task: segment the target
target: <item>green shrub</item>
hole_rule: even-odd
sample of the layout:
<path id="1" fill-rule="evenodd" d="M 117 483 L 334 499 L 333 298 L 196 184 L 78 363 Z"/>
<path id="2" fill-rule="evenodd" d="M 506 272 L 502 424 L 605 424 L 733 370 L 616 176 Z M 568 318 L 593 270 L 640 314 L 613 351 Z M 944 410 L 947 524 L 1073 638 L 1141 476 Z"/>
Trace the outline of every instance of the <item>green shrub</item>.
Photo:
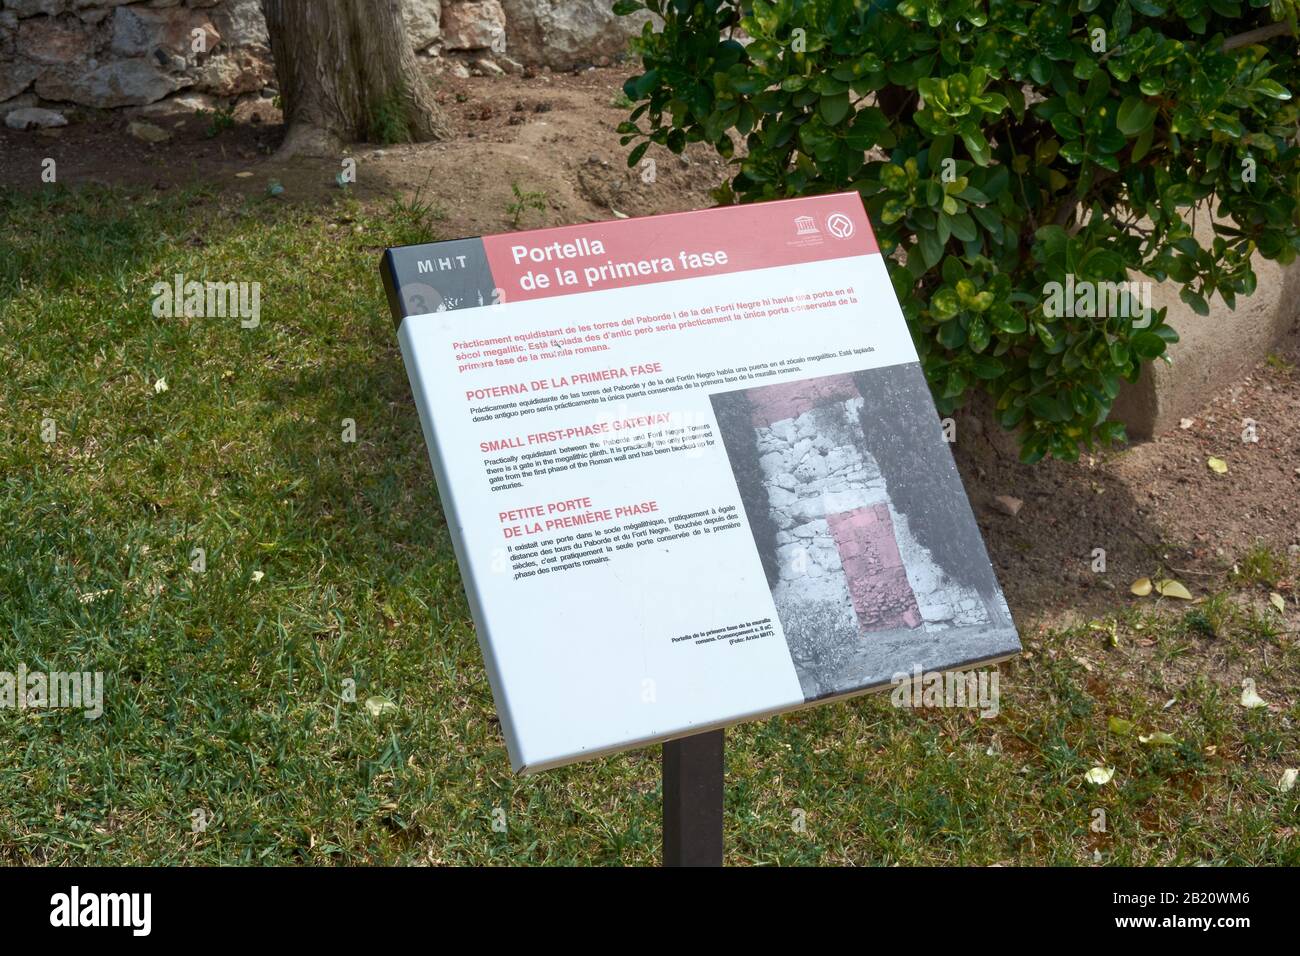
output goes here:
<path id="1" fill-rule="evenodd" d="M 634 166 L 652 141 L 679 153 L 689 142 L 707 141 L 734 165 L 734 175 L 715 192 L 719 202 L 751 201 L 852 189 L 863 195 L 940 411 L 948 415 L 982 389 L 990 395 L 1002 426 L 1020 430 L 1023 458 L 1076 458 L 1081 447 L 1124 439 L 1123 425 L 1106 419 L 1121 385 L 1178 338 L 1161 309 L 1146 315 L 1123 297 L 1093 307 L 1063 308 L 1062 286 L 1173 279 L 1187 304 L 1204 316 L 1215 293 L 1230 306 L 1256 289 L 1251 253 L 1288 263 L 1299 249 L 1297 110 L 1290 97 L 1300 77 L 1295 34 L 1296 0 L 861 0 L 625 0 L 614 7 L 624 13 L 646 7 L 658 14 L 632 43 L 645 68 L 624 85 L 636 108 L 619 129 Z M 1214 209 L 1214 238 L 1207 247 L 1192 234 L 1195 206 Z"/>

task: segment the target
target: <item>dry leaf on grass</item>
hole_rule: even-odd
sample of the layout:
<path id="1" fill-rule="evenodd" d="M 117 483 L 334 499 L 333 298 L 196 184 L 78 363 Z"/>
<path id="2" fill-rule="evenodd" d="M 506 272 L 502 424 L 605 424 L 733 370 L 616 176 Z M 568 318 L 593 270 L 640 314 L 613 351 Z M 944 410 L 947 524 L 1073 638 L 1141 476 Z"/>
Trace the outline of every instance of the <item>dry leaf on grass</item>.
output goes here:
<path id="1" fill-rule="evenodd" d="M 1262 699 L 1256 691 L 1254 681 L 1250 679 L 1245 679 L 1242 684 L 1243 688 L 1240 701 L 1242 707 L 1249 709 L 1267 707 L 1267 702 Z"/>
<path id="2" fill-rule="evenodd" d="M 1114 769 L 1097 766 L 1090 769 L 1085 775 L 1085 779 L 1089 782 L 1099 786 L 1104 785 L 1110 782 L 1114 775 Z"/>
<path id="3" fill-rule="evenodd" d="M 1193 598 L 1191 594 L 1185 586 L 1176 580 L 1166 579 L 1156 583 L 1155 588 L 1158 593 L 1163 596 L 1169 598 L 1174 598 L 1182 600 L 1192 600 Z"/>
<path id="4" fill-rule="evenodd" d="M 1171 735 L 1166 732 L 1161 732 L 1157 731 L 1149 735 L 1140 735 L 1139 740 L 1142 744 L 1154 746 L 1170 746 L 1177 745 L 1177 740 Z"/>

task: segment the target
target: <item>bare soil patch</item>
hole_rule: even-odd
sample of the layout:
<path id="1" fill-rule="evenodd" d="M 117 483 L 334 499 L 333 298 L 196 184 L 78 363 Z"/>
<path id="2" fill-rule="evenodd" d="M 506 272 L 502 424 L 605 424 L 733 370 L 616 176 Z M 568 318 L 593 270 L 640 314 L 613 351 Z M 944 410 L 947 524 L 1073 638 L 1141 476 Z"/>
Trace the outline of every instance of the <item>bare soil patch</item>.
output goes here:
<path id="1" fill-rule="evenodd" d="M 347 155 L 357 161 L 357 182 L 347 190 L 361 202 L 416 193 L 439 213 L 439 228 L 448 238 L 697 208 L 710 204 L 708 191 L 724 179 L 723 163 L 711 150 L 697 145 L 681 158 L 661 149 L 652 150 L 653 167 L 630 169 L 614 128 L 629 112 L 620 103 L 624 69 L 590 69 L 579 73 L 458 79 L 446 74 L 436 79 L 437 98 L 456 132 L 447 142 L 379 147 L 360 144 L 336 159 L 277 161 L 273 154 L 284 134 L 275 100 L 251 98 L 234 109 L 233 124 L 215 131 L 213 115 L 132 115 L 93 111 L 72 112 L 70 126 L 48 131 L 17 132 L 0 127 L 0 186 L 28 190 L 40 185 L 41 161 L 48 156 L 57 162 L 58 182 L 68 186 L 92 183 L 167 189 L 206 183 L 232 195 L 265 196 L 271 183 L 282 185 L 281 201 L 306 203 L 327 201 L 341 192 L 335 180 Z M 172 134 L 168 141 L 149 145 L 127 131 L 134 120 L 146 120 Z M 539 196 L 544 209 L 526 208 L 516 221 L 509 207 L 516 199 L 512 186 Z"/>
<path id="2" fill-rule="evenodd" d="M 1227 383 L 1186 424 L 1151 441 L 1081 459 L 1079 463 L 1043 462 L 1028 467 L 1016 461 L 1007 436 L 973 415 L 959 419 L 955 454 L 1009 601 L 1021 624 L 1059 624 L 1139 600 L 1129 595 L 1129 585 L 1139 577 L 1173 577 L 1200 596 L 1258 547 L 1281 555 L 1300 556 L 1300 352 L 1300 330 L 1294 330 L 1273 356 L 1239 382 Z M 1024 501 L 1014 518 L 997 508 L 993 499 L 1004 494 Z M 1095 548 L 1105 549 L 1105 573 L 1093 571 Z M 1211 456 L 1228 463 L 1225 475 L 1209 469 Z M 1257 441 L 1242 441 L 1248 419 L 1254 422 Z"/>

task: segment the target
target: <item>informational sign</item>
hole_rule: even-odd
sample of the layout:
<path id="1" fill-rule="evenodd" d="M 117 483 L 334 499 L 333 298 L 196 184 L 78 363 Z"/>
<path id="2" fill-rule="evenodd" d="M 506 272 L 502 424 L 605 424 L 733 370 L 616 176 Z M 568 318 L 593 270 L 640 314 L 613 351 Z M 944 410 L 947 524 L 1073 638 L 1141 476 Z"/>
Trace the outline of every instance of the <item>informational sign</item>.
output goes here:
<path id="1" fill-rule="evenodd" d="M 534 771 L 897 684 L 900 678 L 1002 660 L 1019 652 L 1018 639 L 967 500 L 859 195 L 848 193 L 388 249 L 381 269 L 513 768 Z"/>

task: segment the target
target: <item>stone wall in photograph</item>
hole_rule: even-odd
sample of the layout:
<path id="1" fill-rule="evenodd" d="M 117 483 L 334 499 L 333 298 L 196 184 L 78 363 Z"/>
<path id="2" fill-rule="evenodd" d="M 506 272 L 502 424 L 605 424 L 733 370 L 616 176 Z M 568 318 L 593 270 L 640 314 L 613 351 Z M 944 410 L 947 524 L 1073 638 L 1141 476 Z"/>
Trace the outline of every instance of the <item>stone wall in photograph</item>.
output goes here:
<path id="1" fill-rule="evenodd" d="M 863 401 L 851 376 L 844 375 L 749 391 L 768 504 L 777 527 L 776 540 L 780 582 L 774 592 L 777 602 L 830 600 L 855 619 L 855 627 L 863 632 L 891 628 L 938 628 L 986 623 L 987 617 L 978 593 L 949 579 L 931 555 L 910 533 L 907 516 L 894 510 L 879 466 L 857 442 L 858 415 Z"/>
<path id="2" fill-rule="evenodd" d="M 754 388 L 711 397 L 798 678 L 808 700 L 888 679 L 890 660 L 922 661 L 954 633 L 966 633 L 977 643 L 999 629 L 977 587 L 959 580 L 918 537 L 913 525 L 918 516 L 900 508 L 892 484 L 907 480 L 903 475 L 888 476 L 863 439 L 864 391 L 856 376 L 845 374 Z M 945 491 L 939 508 L 962 504 L 959 484 Z M 888 369 L 866 373 L 868 382 L 892 375 Z M 934 414 L 928 401 L 908 414 Z M 895 435 L 907 417 L 890 424 Z"/>
<path id="3" fill-rule="evenodd" d="M 0 0 L 0 115 L 21 108 L 61 106 L 106 109 L 147 106 L 173 96 L 189 97 L 186 107 L 210 106 L 274 88 L 274 72 L 266 26 L 258 0 Z M 606 0 L 403 0 L 406 26 L 414 50 L 455 74 L 514 72 L 530 69 L 563 69 L 607 63 L 622 53 L 641 20 L 613 16 Z"/>

